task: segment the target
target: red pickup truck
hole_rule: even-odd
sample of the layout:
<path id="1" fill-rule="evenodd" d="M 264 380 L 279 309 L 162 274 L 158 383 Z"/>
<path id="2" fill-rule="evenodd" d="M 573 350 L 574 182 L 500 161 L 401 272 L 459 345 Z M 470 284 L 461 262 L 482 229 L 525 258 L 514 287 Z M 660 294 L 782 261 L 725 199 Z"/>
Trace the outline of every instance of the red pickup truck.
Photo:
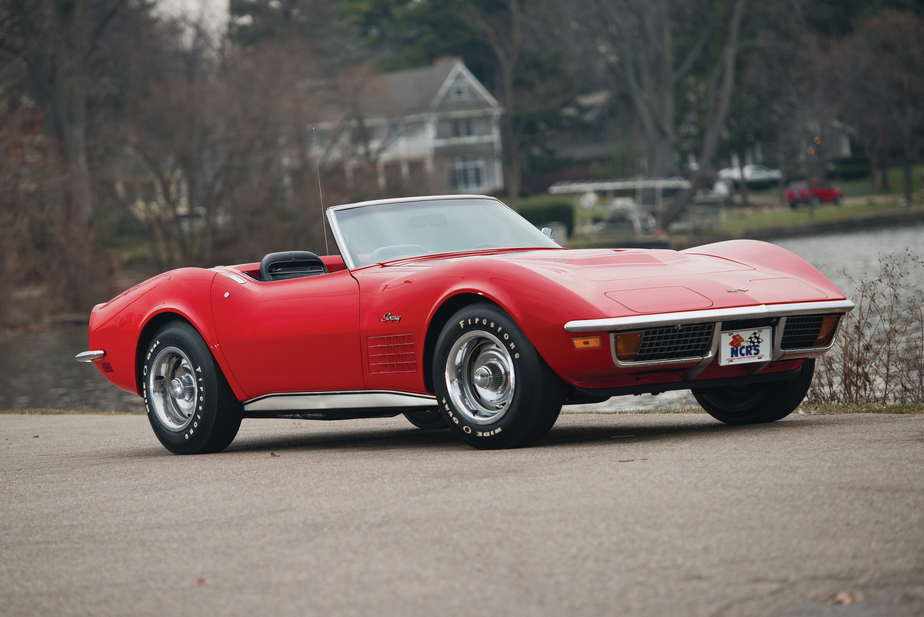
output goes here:
<path id="1" fill-rule="evenodd" d="M 810 203 L 814 206 L 824 202 L 840 205 L 843 199 L 843 193 L 841 189 L 831 185 L 823 179 L 815 179 L 807 180 L 803 179 L 791 181 L 785 191 L 785 196 L 791 208 L 795 208 L 802 203 Z"/>

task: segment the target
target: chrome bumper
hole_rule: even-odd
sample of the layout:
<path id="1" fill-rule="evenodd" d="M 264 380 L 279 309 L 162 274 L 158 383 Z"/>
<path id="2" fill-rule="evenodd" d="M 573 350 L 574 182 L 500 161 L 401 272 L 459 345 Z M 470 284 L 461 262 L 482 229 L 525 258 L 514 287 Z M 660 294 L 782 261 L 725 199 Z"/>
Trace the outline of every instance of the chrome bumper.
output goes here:
<path id="1" fill-rule="evenodd" d="M 565 324 L 565 329 L 570 332 L 585 332 L 612 331 L 673 325 L 701 322 L 739 320 L 812 314 L 817 313 L 848 313 L 857 306 L 849 300 L 827 301 L 741 307 L 643 315 L 599 319 L 570 321 Z"/>

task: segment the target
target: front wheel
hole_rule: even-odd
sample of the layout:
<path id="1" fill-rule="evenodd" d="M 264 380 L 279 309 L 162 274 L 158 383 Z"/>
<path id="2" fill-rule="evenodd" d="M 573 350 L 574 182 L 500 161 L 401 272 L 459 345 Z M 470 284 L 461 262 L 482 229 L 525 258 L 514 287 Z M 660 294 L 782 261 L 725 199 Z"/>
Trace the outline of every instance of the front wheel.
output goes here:
<path id="1" fill-rule="evenodd" d="M 475 304 L 458 311 L 444 327 L 437 342 L 433 371 L 434 385 L 440 409 L 451 429 L 466 443 L 478 449 L 496 449 L 528 446 L 544 437 L 553 426 L 560 412 L 565 392 L 563 383 L 548 366 L 517 325 L 506 313 L 493 305 Z"/>
<path id="2" fill-rule="evenodd" d="M 243 416 L 243 407 L 236 398 L 204 341 L 193 327 L 184 322 L 172 322 L 160 329 L 149 343 L 143 367 L 143 393 L 146 412 L 156 436 L 167 449 L 176 454 L 195 454 L 221 451 L 230 445 L 237 433 Z"/>
<path id="3" fill-rule="evenodd" d="M 814 372 L 815 359 L 807 359 L 803 363 L 797 376 L 788 380 L 734 387 L 693 389 L 692 393 L 704 410 L 718 420 L 727 424 L 738 425 L 774 422 L 785 417 L 797 408 L 804 398 L 810 386 Z"/>

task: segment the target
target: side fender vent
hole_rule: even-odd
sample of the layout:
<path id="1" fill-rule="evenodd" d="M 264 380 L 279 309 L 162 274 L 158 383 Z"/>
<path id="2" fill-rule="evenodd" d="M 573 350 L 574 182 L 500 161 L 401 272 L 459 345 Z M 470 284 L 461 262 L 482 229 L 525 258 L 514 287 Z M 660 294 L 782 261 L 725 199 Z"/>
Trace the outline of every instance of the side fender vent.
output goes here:
<path id="1" fill-rule="evenodd" d="M 367 346 L 370 374 L 407 373 L 417 372 L 417 362 L 414 343 L 412 335 L 402 334 L 367 338 Z"/>

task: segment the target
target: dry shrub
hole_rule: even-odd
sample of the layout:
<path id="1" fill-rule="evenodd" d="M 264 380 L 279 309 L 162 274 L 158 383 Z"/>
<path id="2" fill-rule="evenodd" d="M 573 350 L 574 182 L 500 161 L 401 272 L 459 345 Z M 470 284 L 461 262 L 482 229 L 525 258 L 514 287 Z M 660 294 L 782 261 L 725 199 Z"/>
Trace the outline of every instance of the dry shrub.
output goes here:
<path id="1" fill-rule="evenodd" d="M 924 294 L 912 284 L 913 273 L 920 275 L 924 262 L 909 249 L 903 255 L 880 256 L 880 270 L 875 276 L 856 283 L 855 301 L 858 306 L 843 319 L 835 349 L 818 361 L 815 378 L 808 396 L 808 402 L 844 404 L 924 404 Z"/>

